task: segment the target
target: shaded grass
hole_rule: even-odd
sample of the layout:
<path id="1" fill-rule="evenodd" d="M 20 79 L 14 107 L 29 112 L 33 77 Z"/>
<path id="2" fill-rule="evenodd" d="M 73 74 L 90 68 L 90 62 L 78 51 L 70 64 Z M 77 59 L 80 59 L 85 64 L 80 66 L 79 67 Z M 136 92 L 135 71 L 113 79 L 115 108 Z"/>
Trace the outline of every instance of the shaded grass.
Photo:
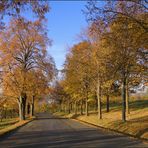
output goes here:
<path id="1" fill-rule="evenodd" d="M 137 110 L 141 109 L 148 108 L 148 100 L 144 99 L 139 99 L 141 100 L 137 99 L 135 100 L 130 100 L 129 103 L 129 109 L 132 110 Z M 122 103 L 120 102 L 110 101 L 110 109 L 114 111 L 121 110 L 122 108 Z M 106 105 L 104 102 L 102 105 L 102 109 L 105 110 L 106 109 Z"/>
<path id="2" fill-rule="evenodd" d="M 136 100 L 131 102 L 130 101 L 130 105 L 129 103 L 131 109 L 133 110 L 140 109 L 148 108 L 148 100 Z"/>
<path id="3" fill-rule="evenodd" d="M 17 118 L 9 118 L 7 119 L 3 119 L 0 123 L 0 130 L 4 128 L 8 128 L 7 127 L 12 125 L 18 122 L 20 120 Z"/>
<path id="4" fill-rule="evenodd" d="M 15 123 L 12 124 L 8 126 L 5 126 L 5 128 L 0 129 L 0 136 L 3 136 L 7 134 L 8 133 L 9 133 L 14 130 L 26 124 L 34 119 L 36 117 L 31 117 L 30 119 L 29 117 L 25 120 L 19 121 L 19 120 Z"/>

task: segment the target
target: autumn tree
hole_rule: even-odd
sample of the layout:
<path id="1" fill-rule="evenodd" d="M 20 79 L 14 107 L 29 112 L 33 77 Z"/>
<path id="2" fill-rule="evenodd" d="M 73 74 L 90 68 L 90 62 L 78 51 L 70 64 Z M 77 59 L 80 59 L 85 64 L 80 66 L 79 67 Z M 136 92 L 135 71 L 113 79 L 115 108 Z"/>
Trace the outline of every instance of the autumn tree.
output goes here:
<path id="1" fill-rule="evenodd" d="M 54 75 L 52 75 L 54 67 L 51 58 L 47 58 L 47 53 L 46 49 L 47 45 L 50 45 L 51 41 L 48 39 L 46 31 L 41 21 L 36 21 L 34 22 L 28 21 L 23 18 L 18 18 L 20 19 L 15 19 L 11 21 L 9 25 L 5 30 L 1 31 L 1 40 L 0 49 L 1 55 L 0 59 L 3 71 L 3 75 L 5 79 L 10 78 L 12 83 L 12 87 L 16 84 L 18 90 L 17 94 L 17 98 L 19 103 L 20 119 L 25 119 L 25 111 L 27 96 L 27 76 L 28 72 L 34 69 L 40 69 L 44 74 L 45 75 L 52 77 Z M 6 77 L 5 73 L 7 73 L 10 77 Z M 19 75 L 19 78 L 16 76 Z"/>
<path id="2" fill-rule="evenodd" d="M 73 99 L 75 103 L 75 109 L 78 105 L 76 104 L 81 104 L 81 114 L 82 112 L 82 106 L 84 101 L 85 103 L 85 114 L 88 115 L 88 109 L 89 95 L 90 97 L 93 91 L 92 90 L 93 86 L 94 88 L 93 79 L 93 69 L 94 69 L 92 60 L 91 43 L 90 43 L 86 41 L 83 41 L 77 44 L 72 47 L 68 56 L 67 57 L 64 70 L 65 70 L 65 78 L 66 86 L 65 88 L 66 90 L 70 95 Z"/>
<path id="3" fill-rule="evenodd" d="M 54 76 L 55 70 L 52 68 L 54 68 L 52 64 L 53 63 L 48 63 L 48 64 L 50 67 L 49 71 L 47 71 L 47 75 L 39 69 L 35 70 L 37 71 L 33 70 L 29 71 L 29 72 L 27 76 L 27 91 L 28 101 L 28 105 L 30 108 L 30 115 L 33 116 L 34 114 L 34 104 L 36 99 L 36 101 L 40 98 L 44 95 L 44 96 L 49 94 L 49 90 L 50 84 L 49 84 L 52 80 Z"/>
<path id="4" fill-rule="evenodd" d="M 104 6 L 98 5 L 101 3 L 94 0 L 95 1 L 88 2 L 84 11 L 85 14 L 88 22 L 95 22 L 96 26 L 99 22 L 100 21 L 105 22 L 106 28 L 112 21 L 116 20 L 117 16 L 121 18 L 121 20 L 123 16 L 125 18 L 129 21 L 134 23 L 132 24 L 136 24 L 139 28 L 142 28 L 146 33 L 148 30 L 147 13 L 148 8 L 147 7 L 147 2 L 145 1 L 140 0 L 116 1 L 107 1 L 102 5 Z"/>
<path id="5" fill-rule="evenodd" d="M 69 103 L 70 99 L 69 95 L 64 89 L 64 81 L 62 80 L 57 80 L 59 81 L 55 80 L 57 81 L 53 82 L 52 87 L 51 85 L 50 90 L 49 97 L 50 95 L 51 104 L 55 105 L 54 104 L 58 105 L 57 106 L 57 109 L 60 111 L 68 111 L 70 114 L 70 101 Z"/>
<path id="6" fill-rule="evenodd" d="M 46 2 L 44 1 L 33 1 L 29 0 L 25 1 L 20 0 L 6 1 L 2 1 L 4 0 L 0 1 L 0 29 L 3 29 L 5 25 L 5 22 L 4 24 L 3 20 L 5 17 L 6 16 L 13 17 L 17 18 L 22 16 L 23 12 L 27 11 L 28 9 L 32 10 L 33 14 L 35 14 L 38 19 L 40 19 L 40 20 L 45 18 L 45 15 L 50 9 L 49 5 L 47 1 Z"/>
<path id="7" fill-rule="evenodd" d="M 145 1 L 113 1 L 111 2 L 105 2 L 104 6 L 100 8 L 97 2 L 88 2 L 85 13 L 88 21 L 90 23 L 90 27 L 91 33 L 96 35 L 92 38 L 100 44 L 101 40 L 104 40 L 103 46 L 105 49 L 110 48 L 110 55 L 106 58 L 110 59 L 110 64 L 112 67 L 113 71 L 112 73 L 116 75 L 116 80 L 121 80 L 122 86 L 122 93 L 123 105 L 122 118 L 124 122 L 126 120 L 125 111 L 129 113 L 128 106 L 128 98 L 126 94 L 129 90 L 128 85 L 129 81 L 135 77 L 139 77 L 142 73 L 145 66 L 146 52 L 146 42 L 145 42 L 147 34 L 147 15 L 146 11 L 147 9 Z"/>

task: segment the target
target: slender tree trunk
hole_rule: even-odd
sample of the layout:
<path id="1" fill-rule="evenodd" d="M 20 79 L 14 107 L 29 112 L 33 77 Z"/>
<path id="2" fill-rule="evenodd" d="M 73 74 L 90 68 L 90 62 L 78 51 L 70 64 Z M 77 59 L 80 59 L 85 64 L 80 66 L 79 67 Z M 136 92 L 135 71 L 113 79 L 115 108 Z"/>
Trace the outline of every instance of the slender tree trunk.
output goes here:
<path id="1" fill-rule="evenodd" d="M 95 111 L 99 110 L 98 109 L 98 105 L 97 96 L 96 94 L 95 101 Z"/>
<path id="2" fill-rule="evenodd" d="M 24 120 L 23 113 L 23 108 L 22 99 L 22 95 L 21 97 L 20 95 L 18 104 L 19 106 L 19 116 L 20 120 Z"/>
<path id="3" fill-rule="evenodd" d="M 106 98 L 106 112 L 109 112 L 109 95 L 107 95 Z"/>
<path id="4" fill-rule="evenodd" d="M 83 115 L 83 101 L 82 99 L 80 105 L 81 115 Z"/>
<path id="5" fill-rule="evenodd" d="M 71 112 L 73 112 L 73 102 L 71 102 Z"/>
<path id="6" fill-rule="evenodd" d="M 25 121 L 25 119 L 26 107 L 26 103 L 27 97 L 26 93 L 25 93 L 22 99 L 22 103 L 23 107 L 22 105 L 23 113 L 23 117 Z"/>
<path id="7" fill-rule="evenodd" d="M 126 81 L 126 114 L 129 114 L 130 113 L 129 108 L 129 92 L 128 85 L 128 81 Z"/>
<path id="8" fill-rule="evenodd" d="M 61 110 L 63 113 L 63 101 L 61 104 Z"/>
<path id="9" fill-rule="evenodd" d="M 29 116 L 30 112 L 30 103 L 28 103 L 27 108 L 27 113 Z"/>
<path id="10" fill-rule="evenodd" d="M 4 110 L 3 107 L 0 111 L 1 122 L 2 122 L 4 115 L 3 114 Z"/>
<path id="11" fill-rule="evenodd" d="M 85 103 L 85 115 L 88 116 L 88 98 L 86 96 Z"/>
<path id="12" fill-rule="evenodd" d="M 101 84 L 99 79 L 98 78 L 97 91 L 98 105 L 98 118 L 101 119 L 102 119 L 102 110 L 101 97 Z"/>
<path id="13" fill-rule="evenodd" d="M 7 116 L 7 108 L 5 108 L 4 113 L 4 117 L 6 120 Z"/>
<path id="14" fill-rule="evenodd" d="M 80 111 L 80 104 L 78 100 L 77 109 L 78 114 Z"/>
<path id="15" fill-rule="evenodd" d="M 75 109 L 74 107 L 75 111 L 75 114 L 77 114 L 77 102 L 75 100 Z"/>
<path id="16" fill-rule="evenodd" d="M 59 107 L 59 111 L 62 112 L 62 104 L 60 102 Z"/>
<path id="17" fill-rule="evenodd" d="M 65 105 L 64 109 L 66 114 L 67 111 L 67 107 L 65 103 Z"/>
<path id="18" fill-rule="evenodd" d="M 69 101 L 68 103 L 68 111 L 69 115 L 71 111 L 71 105 Z"/>
<path id="19" fill-rule="evenodd" d="M 31 109 L 31 116 L 34 116 L 34 102 L 35 96 L 33 94 L 32 98 Z"/>
<path id="20" fill-rule="evenodd" d="M 126 79 L 124 76 L 122 84 L 122 121 L 125 122 L 126 120 Z"/>
<path id="21" fill-rule="evenodd" d="M 85 99 L 83 99 L 83 112 L 85 115 Z"/>
<path id="22" fill-rule="evenodd" d="M 85 100 L 83 98 L 83 111 L 85 114 Z"/>
<path id="23" fill-rule="evenodd" d="M 65 114 L 65 104 L 63 104 L 63 111 Z"/>

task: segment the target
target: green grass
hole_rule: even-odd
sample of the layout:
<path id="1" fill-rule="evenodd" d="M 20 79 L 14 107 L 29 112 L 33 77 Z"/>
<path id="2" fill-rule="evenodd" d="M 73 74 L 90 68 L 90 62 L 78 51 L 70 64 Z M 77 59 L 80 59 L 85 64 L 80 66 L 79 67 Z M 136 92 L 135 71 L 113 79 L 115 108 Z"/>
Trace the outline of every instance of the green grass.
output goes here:
<path id="1" fill-rule="evenodd" d="M 136 100 L 131 102 L 130 103 L 130 108 L 134 110 L 141 109 L 148 108 L 148 100 Z"/>

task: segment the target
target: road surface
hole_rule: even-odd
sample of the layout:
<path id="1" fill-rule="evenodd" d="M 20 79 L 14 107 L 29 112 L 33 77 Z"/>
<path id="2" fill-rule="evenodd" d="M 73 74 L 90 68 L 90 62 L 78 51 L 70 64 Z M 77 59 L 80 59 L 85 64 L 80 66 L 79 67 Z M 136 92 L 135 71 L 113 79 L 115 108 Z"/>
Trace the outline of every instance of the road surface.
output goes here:
<path id="1" fill-rule="evenodd" d="M 138 147 L 141 148 L 148 147 L 148 145 L 147 145 L 143 143 L 139 140 L 135 139 L 122 135 L 120 135 L 116 133 L 107 131 L 100 129 L 84 124 L 68 119 L 62 119 L 54 117 L 46 113 L 41 113 L 37 115 L 37 120 L 35 120 L 20 128 L 14 132 L 0 139 L 0 148 L 15 147 L 24 147 L 28 148 L 32 147 L 39 148 L 47 147 L 56 148 L 71 148 L 75 147 L 79 148 L 85 148 L 89 147 L 90 148 L 94 147 L 99 148 L 123 148 L 130 147 L 134 148 Z"/>

